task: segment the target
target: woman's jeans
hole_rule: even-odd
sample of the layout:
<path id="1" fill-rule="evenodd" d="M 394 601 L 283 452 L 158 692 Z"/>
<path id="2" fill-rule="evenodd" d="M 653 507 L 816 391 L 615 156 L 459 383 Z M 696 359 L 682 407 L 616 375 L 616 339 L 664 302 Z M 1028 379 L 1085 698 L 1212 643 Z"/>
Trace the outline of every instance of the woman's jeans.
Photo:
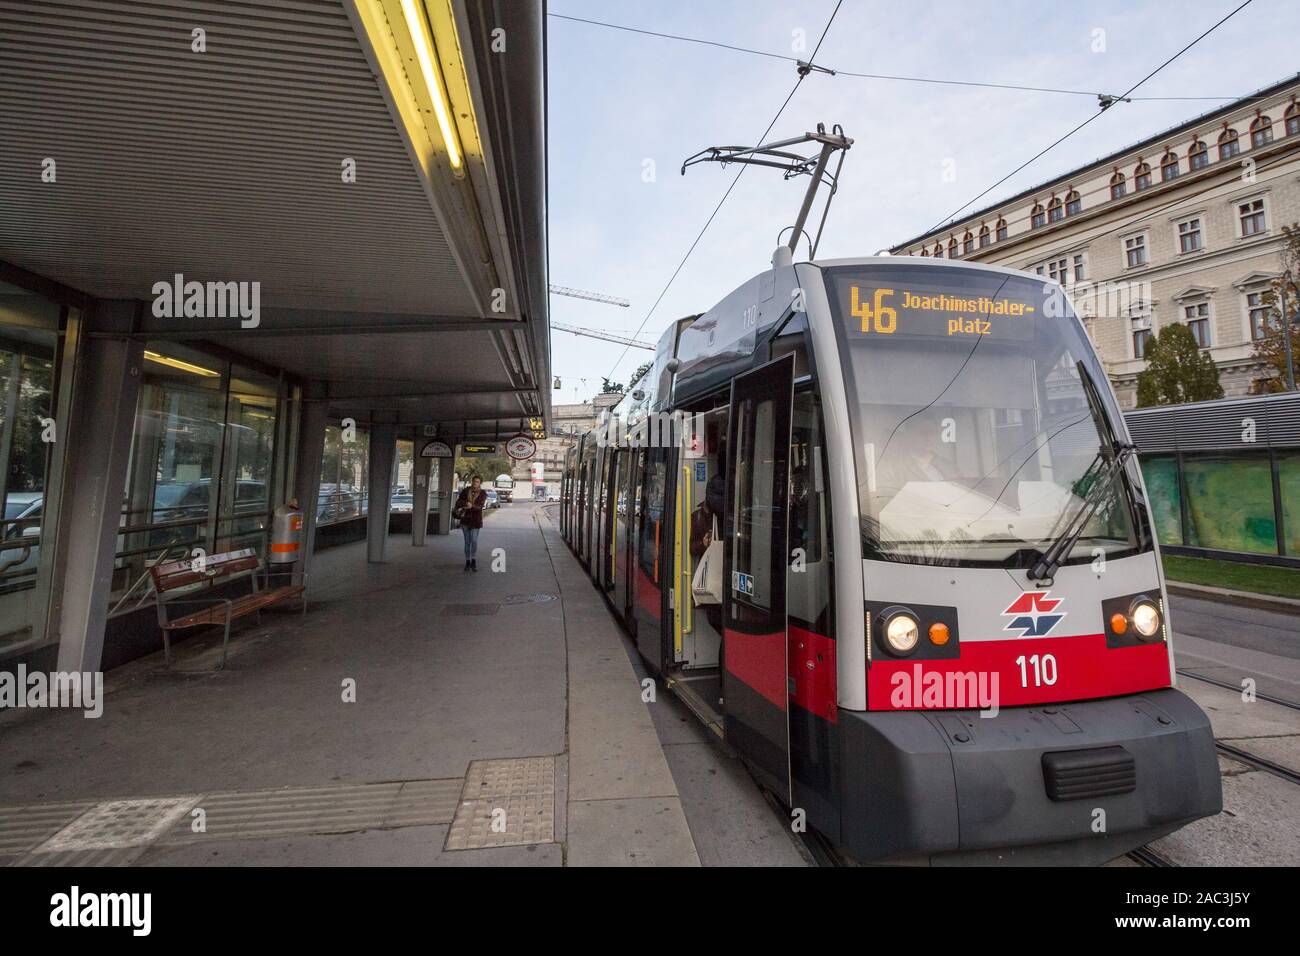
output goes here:
<path id="1" fill-rule="evenodd" d="M 471 560 L 476 558 L 477 545 L 480 528 L 461 527 L 464 534 L 464 551 L 466 560 Z"/>

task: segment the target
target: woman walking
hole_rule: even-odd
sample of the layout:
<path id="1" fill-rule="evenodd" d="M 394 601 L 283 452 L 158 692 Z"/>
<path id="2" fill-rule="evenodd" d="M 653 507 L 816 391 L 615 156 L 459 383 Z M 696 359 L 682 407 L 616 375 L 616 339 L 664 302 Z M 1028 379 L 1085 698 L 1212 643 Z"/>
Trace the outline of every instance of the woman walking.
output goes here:
<path id="1" fill-rule="evenodd" d="M 464 536 L 465 570 L 477 571 L 476 556 L 478 537 L 483 521 L 483 514 L 487 499 L 486 493 L 482 488 L 482 478 L 474 475 L 470 485 L 462 489 L 452 513 L 460 522 Z"/>

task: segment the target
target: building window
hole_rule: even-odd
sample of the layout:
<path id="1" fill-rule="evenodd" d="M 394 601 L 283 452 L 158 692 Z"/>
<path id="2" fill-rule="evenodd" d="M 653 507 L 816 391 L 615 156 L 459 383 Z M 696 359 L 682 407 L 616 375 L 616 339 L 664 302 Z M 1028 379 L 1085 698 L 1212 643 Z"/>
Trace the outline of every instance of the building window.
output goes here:
<path id="1" fill-rule="evenodd" d="M 113 593 L 125 592 L 153 562 L 187 556 L 198 546 L 210 554 L 252 547 L 264 555 L 271 503 L 278 388 L 277 379 L 173 343 L 149 342 L 145 348 L 129 468 L 123 495 L 124 509 L 118 538 Z M 335 488 L 323 485 L 321 505 L 333 504 Z M 348 498 L 354 515 L 365 506 L 360 498 Z"/>
<path id="2" fill-rule="evenodd" d="M 1184 318 L 1197 343 L 1200 348 L 1208 348 L 1210 344 L 1209 309 L 1208 301 L 1195 304 L 1184 307 Z"/>
<path id="3" fill-rule="evenodd" d="M 1079 282 L 1085 280 L 1085 259 L 1084 254 L 1080 253 L 1073 256 L 1074 281 Z"/>
<path id="4" fill-rule="evenodd" d="M 1080 194 L 1076 191 L 1070 191 L 1066 197 L 1065 212 L 1067 216 L 1072 216 L 1080 213 L 1082 208 Z"/>
<path id="5" fill-rule="evenodd" d="M 1001 241 L 1007 239 L 1008 235 L 1008 226 L 1005 219 L 999 218 L 995 228 L 995 237 L 997 241 Z"/>
<path id="6" fill-rule="evenodd" d="M 1036 273 L 1039 275 L 1046 275 L 1046 269 L 1045 265 L 1038 265 L 1036 268 Z"/>
<path id="7" fill-rule="evenodd" d="M 1242 238 L 1264 233 L 1266 229 L 1264 199 L 1258 198 L 1238 205 L 1238 212 Z"/>
<path id="8" fill-rule="evenodd" d="M 941 243 L 937 242 L 934 248 L 933 256 L 936 258 L 943 258 L 943 247 Z"/>
<path id="9" fill-rule="evenodd" d="M 982 225 L 979 231 L 979 247 L 982 248 L 987 246 L 991 243 L 990 231 L 987 225 Z"/>
<path id="10" fill-rule="evenodd" d="M 1144 359 L 1146 347 L 1151 336 L 1151 331 L 1148 329 L 1136 329 L 1133 333 L 1133 346 L 1135 359 Z"/>
<path id="11" fill-rule="evenodd" d="M 1293 103 L 1286 112 L 1285 117 L 1285 125 L 1286 135 L 1292 135 L 1300 133 L 1300 104 Z"/>
<path id="12" fill-rule="evenodd" d="M 1178 224 L 1179 252 L 1183 254 L 1202 251 L 1203 247 L 1203 242 L 1201 221 L 1199 217 L 1184 221 Z"/>
<path id="13" fill-rule="evenodd" d="M 1252 148 L 1258 148 L 1272 142 L 1273 138 L 1272 122 L 1268 116 L 1259 116 L 1251 125 L 1250 129 L 1251 143 Z"/>
<path id="14" fill-rule="evenodd" d="M 920 255 L 923 257 L 929 257 L 929 250 L 923 247 L 921 250 Z"/>
<path id="15" fill-rule="evenodd" d="M 1149 187 L 1152 183 L 1151 168 L 1147 163 L 1139 163 L 1134 172 L 1134 185 L 1135 191 L 1142 191 Z"/>
<path id="16" fill-rule="evenodd" d="M 1232 129 L 1226 129 L 1220 136 L 1218 140 L 1219 152 L 1219 157 L 1220 161 L 1229 159 L 1239 154 L 1240 150 L 1240 143 L 1238 133 Z"/>
<path id="17" fill-rule="evenodd" d="M 1209 165 L 1209 160 L 1208 145 L 1200 141 L 1195 141 L 1191 146 L 1188 153 L 1189 163 L 1189 170 L 1196 171 L 1204 168 Z"/>
<path id="18" fill-rule="evenodd" d="M 1053 198 L 1050 202 L 1048 208 L 1048 218 L 1049 222 L 1053 223 L 1061 221 L 1064 217 L 1064 207 L 1060 198 Z"/>
<path id="19" fill-rule="evenodd" d="M 1146 237 L 1145 233 L 1130 237 L 1124 240 L 1126 259 L 1127 268 L 1135 268 L 1147 265 L 1147 256 Z"/>
<path id="20" fill-rule="evenodd" d="M 1047 273 L 1050 279 L 1063 286 L 1068 284 L 1070 275 L 1069 264 L 1069 260 L 1064 258 L 1047 262 Z"/>
<path id="21" fill-rule="evenodd" d="M 1117 171 L 1112 177 L 1110 183 L 1110 193 L 1112 200 L 1117 200 L 1123 197 L 1126 193 L 1125 180 L 1123 174 Z"/>
<path id="22" fill-rule="evenodd" d="M 1041 203 L 1034 206 L 1031 212 L 1031 228 L 1034 229 L 1040 228 L 1045 225 L 1046 221 L 1045 213 Z"/>
<path id="23" fill-rule="evenodd" d="M 1180 169 L 1178 157 L 1171 151 L 1166 154 L 1161 163 L 1162 182 L 1168 182 L 1177 178 L 1180 172 Z"/>
<path id="24" fill-rule="evenodd" d="M 948 241 L 948 258 L 956 258 L 959 256 L 958 249 L 958 244 L 956 238 L 954 237 Z"/>
<path id="25" fill-rule="evenodd" d="M 1271 328 L 1275 328 L 1278 324 L 1272 306 L 1265 301 L 1265 291 L 1261 290 L 1247 293 L 1246 300 L 1251 336 L 1252 340 L 1258 341 L 1266 336 Z"/>
<path id="26" fill-rule="evenodd" d="M 975 251 L 975 240 L 971 233 L 967 231 L 964 236 L 963 241 L 963 255 L 969 255 Z"/>

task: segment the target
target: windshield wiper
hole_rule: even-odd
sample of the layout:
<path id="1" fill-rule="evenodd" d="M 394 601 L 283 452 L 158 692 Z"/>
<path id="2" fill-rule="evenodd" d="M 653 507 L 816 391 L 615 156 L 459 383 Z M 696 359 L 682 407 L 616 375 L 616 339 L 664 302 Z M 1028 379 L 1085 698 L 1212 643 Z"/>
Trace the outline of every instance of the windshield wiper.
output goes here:
<path id="1" fill-rule="evenodd" d="M 1070 553 L 1122 470 L 1128 458 L 1136 449 L 1136 445 L 1119 440 L 1107 416 L 1095 382 L 1081 361 L 1076 366 L 1090 410 L 1104 437 L 1098 456 L 1083 477 L 1093 473 L 1098 463 L 1106 458 L 1109 449 L 1109 459 L 1101 469 L 1095 472 L 1095 477 L 1086 490 L 1083 502 L 1076 514 L 1029 569 L 1028 576 L 1032 581 L 1050 584 L 1057 569 Z"/>

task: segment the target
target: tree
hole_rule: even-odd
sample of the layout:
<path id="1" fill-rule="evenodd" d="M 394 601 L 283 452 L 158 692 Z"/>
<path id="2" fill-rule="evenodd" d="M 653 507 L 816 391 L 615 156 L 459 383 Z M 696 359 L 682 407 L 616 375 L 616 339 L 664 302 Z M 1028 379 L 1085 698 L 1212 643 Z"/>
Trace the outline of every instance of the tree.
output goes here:
<path id="1" fill-rule="evenodd" d="M 455 463 L 455 472 L 467 482 L 475 476 L 482 478 L 485 484 L 490 485 L 498 474 L 511 474 L 513 467 L 513 463 L 508 457 L 458 457 Z"/>
<path id="2" fill-rule="evenodd" d="M 630 379 L 628 387 L 630 388 L 634 386 L 650 371 L 653 366 L 653 362 L 648 361 L 639 366 L 634 372 Z"/>
<path id="3" fill-rule="evenodd" d="M 602 376 L 602 385 L 601 394 L 622 393 L 626 392 L 624 386 L 620 383 L 615 382 L 608 378 Z"/>
<path id="4" fill-rule="evenodd" d="M 1279 277 L 1263 295 L 1263 302 L 1274 310 L 1271 314 L 1272 320 L 1266 324 L 1264 336 L 1255 341 L 1252 357 L 1263 366 L 1261 375 L 1252 381 L 1251 394 L 1281 393 L 1287 390 L 1287 371 L 1286 344 L 1281 320 L 1280 297 L 1282 281 Z M 1294 281 L 1300 281 L 1300 222 L 1289 226 L 1283 226 L 1284 244 L 1281 255 L 1284 272 L 1289 271 Z M 1296 322 L 1300 309 L 1300 298 L 1295 287 L 1288 285 L 1286 303 L 1290 337 L 1293 370 L 1300 369 L 1300 326 Z"/>
<path id="5" fill-rule="evenodd" d="M 1209 354 L 1200 349 L 1190 329 L 1185 324 L 1175 323 L 1165 327 L 1147 344 L 1145 356 L 1149 366 L 1137 376 L 1137 407 L 1144 407 L 1210 400 L 1224 397 L 1217 366 Z"/>

